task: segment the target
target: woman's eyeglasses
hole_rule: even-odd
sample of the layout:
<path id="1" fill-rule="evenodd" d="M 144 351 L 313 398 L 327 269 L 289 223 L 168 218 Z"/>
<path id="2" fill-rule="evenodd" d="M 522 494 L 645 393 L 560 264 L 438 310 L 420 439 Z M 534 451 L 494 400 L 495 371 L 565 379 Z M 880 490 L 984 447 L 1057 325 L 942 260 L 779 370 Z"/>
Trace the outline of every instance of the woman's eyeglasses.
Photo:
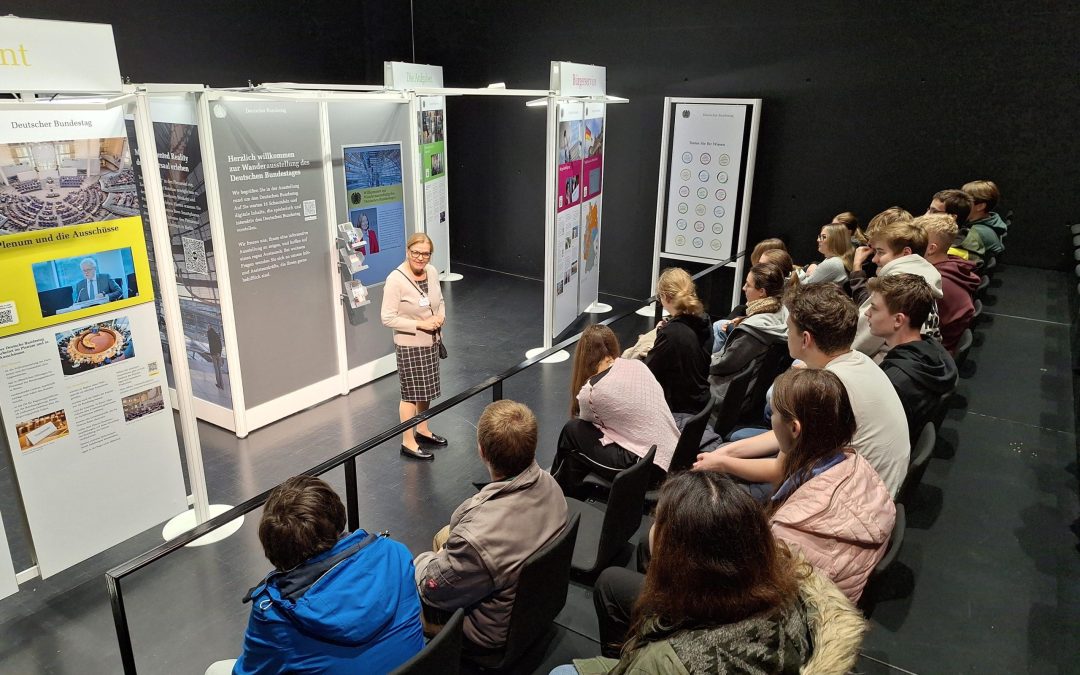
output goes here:
<path id="1" fill-rule="evenodd" d="M 413 250 L 409 250 L 408 252 L 410 256 L 414 259 L 419 260 L 423 260 L 430 259 L 432 254 L 431 252 L 421 252 Z"/>

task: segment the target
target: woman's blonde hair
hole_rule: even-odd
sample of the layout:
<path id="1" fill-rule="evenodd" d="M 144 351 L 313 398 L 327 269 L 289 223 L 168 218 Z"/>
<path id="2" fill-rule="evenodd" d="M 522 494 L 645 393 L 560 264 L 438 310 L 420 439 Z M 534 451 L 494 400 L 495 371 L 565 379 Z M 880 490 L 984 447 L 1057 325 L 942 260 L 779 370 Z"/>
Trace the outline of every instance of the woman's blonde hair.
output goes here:
<path id="1" fill-rule="evenodd" d="M 686 314 L 699 315 L 703 313 L 704 309 L 703 305 L 696 293 L 696 287 L 690 275 L 686 270 L 677 267 L 664 269 L 657 282 L 657 294 L 662 299 L 666 299 L 676 315 Z"/>
<path id="2" fill-rule="evenodd" d="M 845 225 L 836 223 L 823 226 L 821 231 L 825 234 L 825 249 L 830 256 L 836 256 L 841 258 L 844 264 L 846 269 L 850 272 L 852 265 L 854 250 L 851 241 L 851 236 L 848 229 Z"/>
<path id="3" fill-rule="evenodd" d="M 406 251 L 414 245 L 422 242 L 427 243 L 431 249 L 431 253 L 434 253 L 435 248 L 432 240 L 425 232 L 416 232 L 408 238 L 406 245 Z"/>

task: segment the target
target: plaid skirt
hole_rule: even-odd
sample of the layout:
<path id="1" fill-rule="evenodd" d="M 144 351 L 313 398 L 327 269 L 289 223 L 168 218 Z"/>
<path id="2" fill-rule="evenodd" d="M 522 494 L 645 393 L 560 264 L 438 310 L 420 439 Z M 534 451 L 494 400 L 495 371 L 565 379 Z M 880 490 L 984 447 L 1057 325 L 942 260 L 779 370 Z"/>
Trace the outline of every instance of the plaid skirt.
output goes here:
<path id="1" fill-rule="evenodd" d="M 409 402 L 432 401 L 441 395 L 438 344 L 427 347 L 405 346 L 395 345 L 396 360 L 401 392 L 401 400 Z"/>

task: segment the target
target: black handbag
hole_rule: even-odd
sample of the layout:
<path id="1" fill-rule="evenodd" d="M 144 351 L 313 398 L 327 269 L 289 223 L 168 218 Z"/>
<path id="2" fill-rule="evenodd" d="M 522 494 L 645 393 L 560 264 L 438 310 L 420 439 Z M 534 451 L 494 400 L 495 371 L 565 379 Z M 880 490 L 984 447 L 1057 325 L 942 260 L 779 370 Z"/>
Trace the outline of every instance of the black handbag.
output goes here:
<path id="1" fill-rule="evenodd" d="M 441 329 L 437 332 L 438 346 L 438 354 L 440 359 L 444 359 L 448 358 L 448 352 L 446 347 L 443 341 Z"/>

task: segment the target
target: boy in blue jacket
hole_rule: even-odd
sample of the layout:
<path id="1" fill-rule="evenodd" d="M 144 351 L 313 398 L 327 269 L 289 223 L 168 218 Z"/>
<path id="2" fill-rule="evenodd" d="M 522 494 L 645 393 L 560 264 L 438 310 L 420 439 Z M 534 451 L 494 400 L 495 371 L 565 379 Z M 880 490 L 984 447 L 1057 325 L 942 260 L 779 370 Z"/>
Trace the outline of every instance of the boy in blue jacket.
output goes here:
<path id="1" fill-rule="evenodd" d="M 270 494 L 258 529 L 266 557 L 276 568 L 244 598 L 252 602 L 252 611 L 244 640 L 243 653 L 232 670 L 235 675 L 266 673 L 387 673 L 408 660 L 424 646 L 418 595 L 413 582 L 414 570 L 411 554 L 405 546 L 384 536 L 363 531 L 347 533 L 345 508 L 333 488 L 318 478 L 299 475 L 284 482 Z"/>

